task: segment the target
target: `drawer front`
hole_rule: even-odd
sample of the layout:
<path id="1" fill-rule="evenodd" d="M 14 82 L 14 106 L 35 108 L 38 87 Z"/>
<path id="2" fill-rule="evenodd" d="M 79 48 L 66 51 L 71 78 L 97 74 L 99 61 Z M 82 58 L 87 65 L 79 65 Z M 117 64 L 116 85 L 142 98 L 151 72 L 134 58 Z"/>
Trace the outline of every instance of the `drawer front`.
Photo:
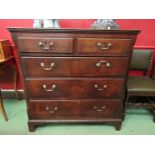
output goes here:
<path id="1" fill-rule="evenodd" d="M 29 95 L 29 97 L 33 99 L 34 98 L 59 98 L 63 99 L 68 98 L 94 98 L 113 97 L 121 97 L 122 95 L 124 84 L 124 79 L 98 79 L 99 78 L 91 79 L 84 79 L 86 78 L 80 79 L 67 79 L 65 80 L 61 78 L 62 79 L 40 79 L 30 80 L 26 80 L 26 85 Z"/>
<path id="2" fill-rule="evenodd" d="M 20 52 L 42 52 L 47 53 L 45 52 L 52 53 L 72 53 L 73 51 L 73 38 L 39 38 L 23 37 L 19 37 L 18 40 L 18 47 Z"/>
<path id="3" fill-rule="evenodd" d="M 77 52 L 80 53 L 94 53 L 98 54 L 101 53 L 99 54 L 107 53 L 105 54 L 116 53 L 114 54 L 121 53 L 127 53 L 130 49 L 131 51 L 131 39 L 111 39 L 95 38 L 78 38 L 77 43 Z"/>
<path id="4" fill-rule="evenodd" d="M 59 119 L 65 120 L 66 119 L 92 119 L 117 118 L 121 118 L 122 110 L 122 105 L 120 101 L 118 100 L 68 100 L 64 101 L 58 100 L 51 101 L 47 100 L 41 101 L 34 101 L 34 100 L 29 102 L 29 106 L 28 110 L 29 118 L 34 119 Z"/>
<path id="5" fill-rule="evenodd" d="M 126 73 L 128 61 L 128 58 L 124 57 L 125 58 L 120 57 L 116 57 L 110 58 L 105 57 L 95 58 L 91 57 L 87 57 L 81 58 L 83 57 L 78 58 L 60 57 L 49 58 L 47 57 L 43 58 L 35 57 L 36 58 L 30 57 L 23 57 L 22 60 L 24 67 L 24 72 L 25 76 L 30 77 L 74 77 L 85 76 L 85 77 L 89 76 L 93 77 L 94 76 L 124 76 Z"/>

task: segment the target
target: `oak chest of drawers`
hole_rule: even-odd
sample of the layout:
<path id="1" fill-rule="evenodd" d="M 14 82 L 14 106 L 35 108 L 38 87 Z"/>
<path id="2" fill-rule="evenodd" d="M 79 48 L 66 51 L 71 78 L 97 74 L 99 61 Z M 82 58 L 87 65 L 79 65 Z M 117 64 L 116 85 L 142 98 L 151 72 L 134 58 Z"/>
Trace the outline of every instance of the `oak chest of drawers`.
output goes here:
<path id="1" fill-rule="evenodd" d="M 124 102 L 126 81 L 132 48 L 134 44 L 139 31 L 133 30 L 103 30 L 69 29 L 47 29 L 13 28 L 9 28 L 18 51 L 21 67 L 23 74 L 23 79 L 25 86 L 25 92 L 27 104 L 29 130 L 33 132 L 36 126 L 48 123 L 103 123 L 115 125 L 116 129 L 119 130 L 122 122 L 124 109 Z"/>

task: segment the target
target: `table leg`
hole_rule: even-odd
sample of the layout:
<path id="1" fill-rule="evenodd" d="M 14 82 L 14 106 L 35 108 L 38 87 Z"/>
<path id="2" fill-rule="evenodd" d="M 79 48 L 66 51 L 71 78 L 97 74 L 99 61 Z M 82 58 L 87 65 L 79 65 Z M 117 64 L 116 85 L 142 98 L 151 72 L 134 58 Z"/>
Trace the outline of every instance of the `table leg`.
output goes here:
<path id="1" fill-rule="evenodd" d="M 4 107 L 2 97 L 1 90 L 0 93 L 0 111 L 1 111 L 3 116 L 5 120 L 5 121 L 9 121 L 8 120 Z"/>

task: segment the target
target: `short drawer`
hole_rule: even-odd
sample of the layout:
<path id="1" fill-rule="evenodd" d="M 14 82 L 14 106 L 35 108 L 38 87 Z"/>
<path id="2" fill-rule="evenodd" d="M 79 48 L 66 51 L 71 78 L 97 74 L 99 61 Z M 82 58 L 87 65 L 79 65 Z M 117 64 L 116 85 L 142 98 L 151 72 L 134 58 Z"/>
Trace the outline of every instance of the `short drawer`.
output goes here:
<path id="1" fill-rule="evenodd" d="M 45 120 L 52 119 L 57 120 L 74 119 L 100 119 L 109 118 L 107 119 L 114 118 L 121 118 L 122 110 L 122 106 L 121 101 L 117 100 L 68 100 L 64 101 L 58 100 L 49 101 L 51 100 L 35 101 L 34 100 L 29 102 L 28 109 L 29 118 L 32 119 L 47 119 Z"/>
<path id="2" fill-rule="evenodd" d="M 103 76 L 122 76 L 126 75 L 127 66 L 128 62 L 128 58 L 126 57 L 99 57 L 77 57 L 79 58 L 71 57 L 54 57 L 52 58 L 46 57 L 40 58 L 42 57 L 23 57 L 22 59 L 24 74 L 27 77 L 80 77 L 85 77 L 90 76 L 88 77 Z"/>
<path id="3" fill-rule="evenodd" d="M 59 98 L 63 99 L 68 98 L 94 98 L 113 97 L 121 97 L 122 95 L 124 84 L 125 79 L 121 79 L 97 78 L 90 79 L 86 78 L 81 78 L 68 79 L 59 78 L 55 79 L 34 79 L 26 80 L 26 83 L 27 91 L 29 95 L 29 97 L 33 99 L 34 98 Z"/>
<path id="4" fill-rule="evenodd" d="M 45 52 L 52 53 L 72 53 L 73 51 L 73 38 L 42 38 L 26 37 L 19 37 L 18 40 L 18 47 L 20 52 L 42 52 L 47 53 Z"/>
<path id="5" fill-rule="evenodd" d="M 112 39 L 96 38 L 78 38 L 77 43 L 77 52 L 80 53 L 88 53 L 101 54 L 105 53 L 109 54 L 116 53 L 114 54 L 121 53 L 127 53 L 130 49 L 131 51 L 131 39 Z"/>

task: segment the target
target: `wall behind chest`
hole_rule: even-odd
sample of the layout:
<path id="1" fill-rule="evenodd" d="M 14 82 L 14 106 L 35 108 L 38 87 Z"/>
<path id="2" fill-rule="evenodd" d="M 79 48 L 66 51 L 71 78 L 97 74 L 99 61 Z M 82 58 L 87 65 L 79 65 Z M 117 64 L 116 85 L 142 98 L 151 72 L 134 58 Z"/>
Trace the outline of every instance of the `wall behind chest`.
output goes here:
<path id="1" fill-rule="evenodd" d="M 137 48 L 151 48 L 155 49 L 155 19 L 118 19 L 117 22 L 120 25 L 121 29 L 136 29 L 141 30 L 141 32 L 138 36 L 135 46 Z M 7 31 L 6 27 L 32 27 L 33 23 L 33 20 L 31 19 L 0 19 L 0 39 L 9 39 L 11 44 L 13 45 L 13 41 L 12 41 L 10 33 Z M 75 20 L 71 19 L 63 19 L 61 20 L 60 21 L 60 26 L 63 28 L 90 28 L 90 25 L 96 20 L 92 19 L 79 19 Z M 16 59 L 17 63 L 18 71 L 19 71 L 19 75 L 18 88 L 21 89 L 23 88 L 22 84 L 20 71 L 19 68 L 20 68 L 19 63 L 17 60 L 16 52 L 14 49 L 13 53 Z M 12 85 L 9 83 L 5 83 L 1 84 L 3 88 L 7 88 L 8 89 L 12 88 Z"/>

